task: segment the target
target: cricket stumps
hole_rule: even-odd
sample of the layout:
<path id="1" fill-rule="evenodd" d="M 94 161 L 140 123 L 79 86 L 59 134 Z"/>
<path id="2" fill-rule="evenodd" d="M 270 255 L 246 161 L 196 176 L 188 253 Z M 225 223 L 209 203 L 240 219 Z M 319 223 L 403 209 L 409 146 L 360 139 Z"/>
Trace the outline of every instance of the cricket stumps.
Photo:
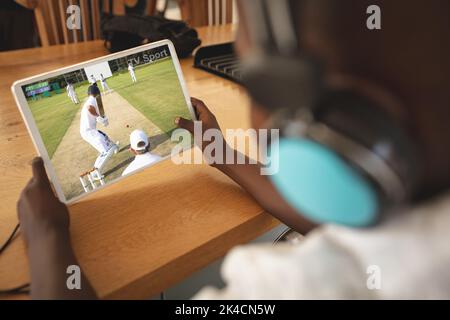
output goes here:
<path id="1" fill-rule="evenodd" d="M 81 174 L 79 177 L 81 184 L 85 192 L 88 192 L 92 190 L 95 190 L 96 188 L 105 184 L 104 177 L 99 171 L 98 169 L 94 168 L 90 170 Z"/>

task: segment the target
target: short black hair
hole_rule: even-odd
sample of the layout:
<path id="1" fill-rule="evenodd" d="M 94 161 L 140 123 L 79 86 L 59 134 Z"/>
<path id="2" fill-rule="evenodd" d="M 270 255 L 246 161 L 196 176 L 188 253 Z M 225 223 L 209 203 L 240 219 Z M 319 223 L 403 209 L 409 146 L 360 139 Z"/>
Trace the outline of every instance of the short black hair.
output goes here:
<path id="1" fill-rule="evenodd" d="M 100 93 L 100 91 L 97 85 L 90 85 L 88 88 L 88 95 L 99 95 Z"/>

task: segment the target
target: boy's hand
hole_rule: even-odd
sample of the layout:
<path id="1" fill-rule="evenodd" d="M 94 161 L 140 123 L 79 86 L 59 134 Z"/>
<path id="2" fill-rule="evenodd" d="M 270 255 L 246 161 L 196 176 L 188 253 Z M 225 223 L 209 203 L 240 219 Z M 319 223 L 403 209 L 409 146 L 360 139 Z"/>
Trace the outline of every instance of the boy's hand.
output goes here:
<path id="1" fill-rule="evenodd" d="M 198 119 L 202 124 L 202 133 L 209 129 L 216 129 L 221 131 L 220 127 L 217 121 L 215 116 L 207 107 L 204 102 L 200 100 L 195 98 L 191 98 L 191 102 L 196 114 Z M 175 118 L 175 124 L 180 128 L 186 129 L 192 134 L 194 134 L 194 122 L 190 120 L 185 119 L 181 117 Z M 203 150 L 211 141 L 202 141 L 202 146 L 198 146 Z"/>
<path id="2" fill-rule="evenodd" d="M 68 210 L 65 204 L 61 203 L 54 194 L 49 181 L 41 158 L 33 158 L 32 165 L 33 176 L 21 193 L 17 206 L 18 215 L 21 226 L 21 232 L 27 244 L 39 239 L 49 233 L 54 233 L 67 236 L 69 231 L 69 217 Z"/>

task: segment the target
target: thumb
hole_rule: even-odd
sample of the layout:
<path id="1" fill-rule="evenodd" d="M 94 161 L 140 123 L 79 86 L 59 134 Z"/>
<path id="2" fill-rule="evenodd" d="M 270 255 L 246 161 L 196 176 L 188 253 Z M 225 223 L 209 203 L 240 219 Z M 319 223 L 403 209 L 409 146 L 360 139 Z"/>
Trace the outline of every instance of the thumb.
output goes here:
<path id="1" fill-rule="evenodd" d="M 185 119 L 181 117 L 177 117 L 175 120 L 175 124 L 180 128 L 181 128 L 188 130 L 192 135 L 194 132 L 194 125 L 193 121 Z"/>
<path id="2" fill-rule="evenodd" d="M 46 173 L 42 158 L 38 157 L 37 157 L 32 160 L 32 165 L 33 179 L 36 183 L 44 185 L 49 185 L 49 181 Z"/>

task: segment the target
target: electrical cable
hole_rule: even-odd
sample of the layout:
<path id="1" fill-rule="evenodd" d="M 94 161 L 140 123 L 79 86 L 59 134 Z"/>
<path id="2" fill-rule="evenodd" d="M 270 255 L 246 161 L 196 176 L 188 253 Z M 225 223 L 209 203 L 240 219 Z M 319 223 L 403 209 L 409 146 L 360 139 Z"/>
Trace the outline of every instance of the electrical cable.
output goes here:
<path id="1" fill-rule="evenodd" d="M 29 287 L 30 287 L 30 283 L 26 283 L 16 287 L 8 289 L 0 289 L 0 295 L 23 294 L 28 293 L 30 292 Z M 12 242 L 15 238 L 19 229 L 20 225 L 20 223 L 18 223 L 11 234 L 5 242 L 0 248 L 0 256 Z"/>
<path id="2" fill-rule="evenodd" d="M 5 249 L 9 246 L 16 234 L 20 226 L 20 223 L 18 223 L 15 227 L 12 233 L 11 234 L 5 242 L 1 247 L 0 250 L 0 254 L 2 254 Z"/>
<path id="3" fill-rule="evenodd" d="M 30 292 L 30 288 L 29 290 L 30 285 L 31 284 L 27 283 L 17 287 L 8 289 L 1 289 L 0 291 L 0 295 L 8 295 L 25 294 L 29 294 Z"/>

